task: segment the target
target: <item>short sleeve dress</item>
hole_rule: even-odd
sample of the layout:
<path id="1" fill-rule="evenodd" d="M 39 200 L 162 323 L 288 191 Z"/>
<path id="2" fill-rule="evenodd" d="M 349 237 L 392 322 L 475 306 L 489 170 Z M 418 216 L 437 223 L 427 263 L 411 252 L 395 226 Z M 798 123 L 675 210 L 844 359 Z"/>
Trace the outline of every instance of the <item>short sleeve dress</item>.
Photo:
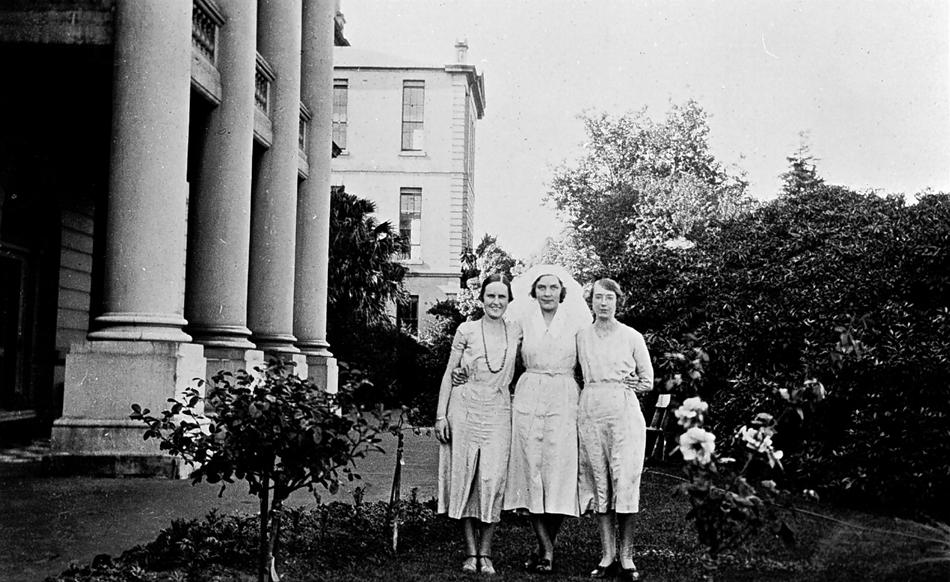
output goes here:
<path id="1" fill-rule="evenodd" d="M 538 307 L 522 321 L 524 336 L 521 353 L 526 370 L 518 380 L 512 406 L 512 431 L 505 510 L 526 510 L 533 514 L 558 514 L 578 516 L 577 491 L 578 449 L 576 428 L 579 387 L 574 376 L 577 359 L 576 335 L 580 326 L 572 325 L 559 311 L 547 326 Z"/>
<path id="2" fill-rule="evenodd" d="M 469 373 L 466 383 L 453 387 L 448 401 L 447 418 L 451 432 L 451 442 L 440 445 L 438 488 L 438 511 L 456 519 L 475 518 L 488 524 L 500 521 L 506 481 L 510 441 L 511 411 L 509 385 L 513 377 L 516 355 L 521 337 L 521 326 L 516 322 L 506 322 L 507 346 L 486 344 L 480 320 L 461 323 L 455 335 L 452 350 L 461 354 L 460 366 Z"/>
<path id="3" fill-rule="evenodd" d="M 578 412 L 579 463 L 578 494 L 581 511 L 631 513 L 639 512 L 640 484 L 645 454 L 646 426 L 636 392 L 624 384 L 623 379 L 633 371 L 643 389 L 653 389 L 653 370 L 644 337 L 632 328 L 621 324 L 606 337 L 598 337 L 592 325 L 579 332 L 577 338 L 578 356 L 584 375 L 584 387 L 581 393 Z"/>

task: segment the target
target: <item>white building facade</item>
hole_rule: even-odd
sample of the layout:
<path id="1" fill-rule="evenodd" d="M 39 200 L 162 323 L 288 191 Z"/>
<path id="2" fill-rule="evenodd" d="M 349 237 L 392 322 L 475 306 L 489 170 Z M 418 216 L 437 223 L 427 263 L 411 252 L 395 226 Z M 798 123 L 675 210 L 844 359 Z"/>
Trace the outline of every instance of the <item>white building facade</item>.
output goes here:
<path id="1" fill-rule="evenodd" d="M 410 246 L 403 260 L 409 270 L 405 283 L 411 301 L 396 310 L 398 323 L 417 330 L 428 308 L 437 301 L 454 296 L 460 288 L 460 255 L 473 244 L 473 212 L 475 199 L 474 152 L 476 122 L 483 117 L 485 105 L 484 78 L 473 65 L 465 64 L 467 45 L 463 42 L 456 44 L 458 63 L 438 66 L 421 65 L 349 47 L 334 48 L 334 105 L 333 122 L 334 142 L 343 152 L 332 161 L 331 184 L 344 187 L 347 192 L 376 202 L 378 220 L 390 221 Z"/>

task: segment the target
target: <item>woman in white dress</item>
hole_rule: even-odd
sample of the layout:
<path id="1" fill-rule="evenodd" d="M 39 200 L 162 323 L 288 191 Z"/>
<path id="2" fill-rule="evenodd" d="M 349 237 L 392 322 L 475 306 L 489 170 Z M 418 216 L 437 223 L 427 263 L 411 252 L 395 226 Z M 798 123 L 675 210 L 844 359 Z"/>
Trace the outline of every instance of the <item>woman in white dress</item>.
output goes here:
<path id="1" fill-rule="evenodd" d="M 577 470 L 578 454 L 576 424 L 579 387 L 575 379 L 575 369 L 577 365 L 576 336 L 580 329 L 590 324 L 591 316 L 582 296 L 582 289 L 562 267 L 540 264 L 514 280 L 515 298 L 510 314 L 521 324 L 524 335 L 520 352 L 525 368 L 517 383 L 512 405 L 511 449 L 504 509 L 528 511 L 538 544 L 537 552 L 525 561 L 526 570 L 542 573 L 552 572 L 555 539 L 565 516 L 578 516 L 577 489 Z"/>
<path id="2" fill-rule="evenodd" d="M 502 275 L 492 275 L 482 283 L 480 297 L 484 305 L 484 316 L 478 320 L 461 323 L 456 333 L 450 357 L 441 384 L 436 414 L 435 433 L 440 443 L 438 512 L 462 521 L 467 554 L 461 569 L 467 572 L 495 573 L 491 558 L 492 541 L 495 525 L 500 519 L 505 488 L 510 442 L 511 410 L 509 386 L 512 380 L 521 331 L 517 322 L 507 322 L 503 316 L 512 297 L 510 283 Z M 451 372 L 458 367 L 468 372 L 466 382 L 452 387 Z"/>
<path id="3" fill-rule="evenodd" d="M 579 461 L 579 504 L 582 512 L 593 511 L 598 515 L 602 552 L 601 560 L 590 575 L 594 578 L 609 578 L 619 566 L 620 577 L 625 580 L 640 580 L 633 558 L 634 536 L 634 515 L 639 511 L 640 483 L 645 454 L 646 424 L 639 405 L 638 394 L 653 390 L 653 370 L 646 344 L 641 333 L 615 320 L 617 305 L 623 296 L 619 285 L 611 279 L 601 279 L 593 284 L 591 302 L 595 316 L 595 323 L 577 334 L 578 356 L 584 376 L 584 387 L 581 394 L 578 413 Z M 616 522 L 619 522 L 620 538 L 619 564 L 615 534 Z"/>

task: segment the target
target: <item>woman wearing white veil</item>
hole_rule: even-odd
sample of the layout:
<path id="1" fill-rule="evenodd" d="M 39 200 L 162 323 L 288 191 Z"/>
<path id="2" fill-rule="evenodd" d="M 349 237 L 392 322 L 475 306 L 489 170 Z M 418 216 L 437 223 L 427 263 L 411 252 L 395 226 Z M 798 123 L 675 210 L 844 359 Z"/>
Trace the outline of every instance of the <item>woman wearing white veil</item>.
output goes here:
<path id="1" fill-rule="evenodd" d="M 512 405 L 512 435 L 504 509 L 528 511 L 538 542 L 538 551 L 525 562 L 526 569 L 542 573 L 552 572 L 555 538 L 565 516 L 579 516 L 577 493 L 578 445 L 576 424 L 579 389 L 575 376 L 577 361 L 576 333 L 591 324 L 592 315 L 583 297 L 582 287 L 565 268 L 555 265 L 535 265 L 513 280 L 512 287 L 515 298 L 506 315 L 520 324 L 524 332 L 521 355 L 526 370 L 518 380 Z"/>

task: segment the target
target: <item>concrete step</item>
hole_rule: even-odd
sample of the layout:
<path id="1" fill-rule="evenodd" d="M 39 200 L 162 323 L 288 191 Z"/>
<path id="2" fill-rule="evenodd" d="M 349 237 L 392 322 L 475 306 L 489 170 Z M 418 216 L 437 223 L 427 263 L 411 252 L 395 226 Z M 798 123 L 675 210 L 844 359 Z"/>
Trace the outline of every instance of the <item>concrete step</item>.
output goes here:
<path id="1" fill-rule="evenodd" d="M 35 440 L 31 443 L 0 448 L 0 477 L 35 477 L 44 475 L 47 470 L 50 447 L 49 438 Z"/>

